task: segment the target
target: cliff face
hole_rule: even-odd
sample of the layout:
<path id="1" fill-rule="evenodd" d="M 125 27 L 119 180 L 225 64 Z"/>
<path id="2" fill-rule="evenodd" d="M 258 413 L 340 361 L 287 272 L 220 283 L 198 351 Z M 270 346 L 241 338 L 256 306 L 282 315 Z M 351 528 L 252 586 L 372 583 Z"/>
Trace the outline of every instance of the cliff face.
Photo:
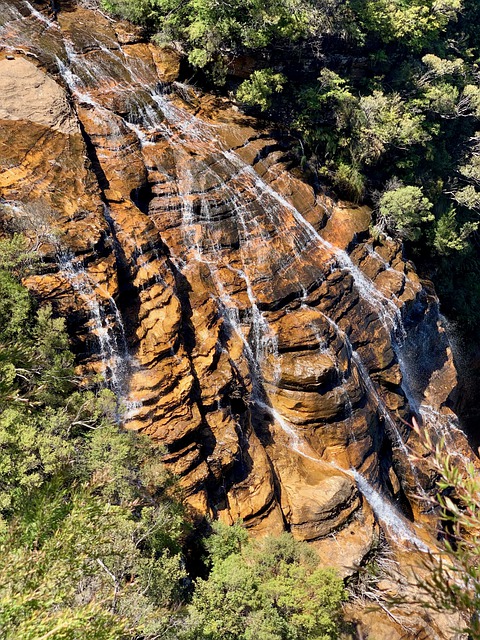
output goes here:
<path id="1" fill-rule="evenodd" d="M 148 435 L 167 448 L 166 462 L 179 476 L 191 509 L 231 522 L 239 518 L 257 534 L 290 529 L 296 537 L 311 541 L 325 561 L 346 571 L 367 554 L 378 531 L 376 522 L 391 513 L 389 500 L 377 500 L 376 517 L 368 503 L 376 487 L 405 506 L 417 521 L 428 521 L 423 498 L 431 487 L 427 472 L 409 460 L 406 445 L 416 448 L 407 424 L 414 413 L 425 427 L 446 435 L 450 449 L 471 456 L 449 408 L 456 388 L 456 373 L 432 286 L 420 280 L 396 241 L 369 236 L 370 210 L 316 195 L 288 166 L 285 146 L 252 119 L 246 118 L 227 102 L 199 95 L 176 81 L 179 63 L 175 52 L 148 44 L 130 27 L 83 8 L 62 8 L 55 22 L 48 15 L 47 4 L 0 0 L 0 144 L 2 219 L 6 231 L 20 229 L 39 245 L 44 258 L 41 273 L 26 282 L 39 299 L 53 303 L 56 312 L 67 317 L 81 373 L 101 372 L 122 399 L 123 425 Z M 389 528 L 389 533 L 409 545 L 408 535 Z"/>

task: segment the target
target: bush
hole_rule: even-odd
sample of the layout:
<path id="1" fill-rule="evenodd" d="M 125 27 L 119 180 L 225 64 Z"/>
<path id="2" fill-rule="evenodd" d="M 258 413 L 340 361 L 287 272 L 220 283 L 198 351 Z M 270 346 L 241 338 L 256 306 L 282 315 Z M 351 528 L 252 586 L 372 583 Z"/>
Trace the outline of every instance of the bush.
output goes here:
<path id="1" fill-rule="evenodd" d="M 478 223 L 468 222 L 459 227 L 456 219 L 455 210 L 452 208 L 440 217 L 435 226 L 433 245 L 438 254 L 443 255 L 447 255 L 456 252 L 465 250 L 468 246 L 468 236 L 478 228 Z"/>
<path id="2" fill-rule="evenodd" d="M 341 162 L 333 174 L 333 183 L 340 191 L 355 202 L 358 202 L 362 197 L 364 193 L 365 184 L 363 175 L 358 168 Z"/>
<path id="3" fill-rule="evenodd" d="M 186 526 L 182 508 L 172 492 L 172 480 L 161 468 L 158 452 L 147 439 L 120 429 L 114 422 L 116 399 L 108 389 L 79 390 L 74 383 L 73 359 L 63 319 L 54 318 L 48 305 L 35 311 L 34 300 L 20 282 L 28 263 L 17 250 L 22 244 L 16 239 L 0 242 L 0 321 L 0 507 L 0 636 L 6 640 L 32 640 L 40 638 L 107 640 L 167 636 L 178 605 L 182 602 L 185 573 L 179 545 Z"/>
<path id="4" fill-rule="evenodd" d="M 259 541 L 247 540 L 239 525 L 231 528 L 216 523 L 214 536 L 207 543 L 211 552 L 212 570 L 207 580 L 198 580 L 190 611 L 190 622 L 192 628 L 187 637 L 214 640 L 332 640 L 338 637 L 338 627 L 342 602 L 346 599 L 346 593 L 341 580 L 332 569 L 318 569 L 318 559 L 314 551 L 305 543 L 298 542 L 289 534 L 268 538 Z"/>
<path id="5" fill-rule="evenodd" d="M 420 604 L 429 609 L 459 614 L 465 619 L 465 628 L 454 630 L 467 634 L 471 640 L 480 640 L 479 596 L 480 592 L 480 480 L 477 470 L 472 463 L 465 463 L 464 459 L 459 460 L 451 455 L 445 453 L 445 442 L 442 438 L 435 446 L 428 435 L 414 422 L 414 426 L 427 452 L 435 451 L 434 456 L 430 457 L 432 469 L 438 476 L 438 493 L 434 502 L 446 530 L 443 534 L 443 542 L 436 551 L 431 551 L 424 563 L 425 577 L 417 580 L 417 587 L 424 597 L 420 598 Z"/>
<path id="6" fill-rule="evenodd" d="M 313 27 L 311 18 L 315 12 L 315 7 L 306 0 L 240 0 L 236 2 L 205 0 L 189 0 L 182 2 L 175 0 L 102 0 L 103 7 L 113 13 L 145 25 L 158 32 L 161 39 L 179 40 L 184 44 L 191 64 L 202 69 L 210 65 L 224 67 L 222 59 L 245 49 L 257 50 L 282 41 L 287 42 L 296 40 L 310 33 Z"/>
<path id="7" fill-rule="evenodd" d="M 280 93 L 283 89 L 286 78 L 281 73 L 276 73 L 271 69 L 255 70 L 247 81 L 246 80 L 241 84 L 236 93 L 236 99 L 246 105 L 259 107 L 261 111 L 267 111 L 270 107 L 272 103 L 272 96 L 276 93 Z"/>
<path id="8" fill-rule="evenodd" d="M 420 239 L 422 232 L 422 224 L 433 221 L 434 217 L 431 211 L 433 205 L 428 199 L 423 196 L 423 192 L 419 187 L 411 186 L 401 186 L 385 192 L 381 197 L 378 205 L 379 221 L 379 225 L 392 233 L 406 239 L 414 241 Z"/>

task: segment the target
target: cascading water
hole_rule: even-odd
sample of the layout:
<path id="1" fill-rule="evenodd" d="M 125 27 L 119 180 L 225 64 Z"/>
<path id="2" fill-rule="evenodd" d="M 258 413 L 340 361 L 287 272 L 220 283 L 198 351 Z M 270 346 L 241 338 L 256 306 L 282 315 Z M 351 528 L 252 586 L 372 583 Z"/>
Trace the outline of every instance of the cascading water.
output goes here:
<path id="1" fill-rule="evenodd" d="M 408 359 L 403 357 L 405 334 L 399 297 L 379 289 L 350 255 L 324 238 L 299 210 L 242 157 L 242 149 L 233 150 L 221 138 L 221 125 L 205 122 L 164 94 L 147 65 L 126 53 L 113 37 L 89 38 L 90 51 L 79 51 L 67 34 L 63 39 L 64 51 L 55 53 L 56 65 L 75 102 L 109 130 L 111 149 L 121 148 L 121 127 L 135 133 L 149 170 L 149 188 L 161 177 L 169 186 L 150 193 L 153 202 L 142 207 L 167 238 L 175 238 L 167 258 L 186 282 L 197 267 L 202 269 L 202 284 L 224 322 L 227 343 L 217 344 L 217 355 L 228 349 L 230 336 L 239 337 L 249 369 L 251 389 L 250 412 L 266 416 L 284 432 L 292 449 L 309 460 L 319 462 L 314 450 L 300 434 L 315 420 L 308 418 L 300 429 L 295 414 L 297 400 L 283 379 L 277 325 L 281 315 L 318 309 L 346 349 L 350 365 L 385 424 L 393 448 L 407 461 L 413 477 L 419 482 L 399 428 L 383 397 L 384 391 L 360 356 L 361 343 L 341 329 L 347 322 L 339 311 L 331 315 L 308 294 L 332 276 L 350 281 L 364 308 L 389 338 L 403 374 L 403 390 L 412 408 L 430 422 L 438 419 L 438 411 L 416 399 L 408 387 Z M 105 305 L 98 302 L 94 283 L 78 258 L 59 252 L 60 268 L 90 312 L 105 371 L 114 389 L 124 395 L 132 368 L 129 362 L 121 315 L 112 299 L 105 295 Z M 387 528 L 398 529 L 399 538 L 410 539 L 402 520 L 397 520 L 387 501 L 358 473 L 353 471 L 357 485 Z M 338 388 L 344 410 L 340 415 L 354 444 L 356 408 L 347 392 L 348 372 L 337 367 L 330 383 Z M 145 243 L 134 250 L 132 260 L 137 267 L 160 263 L 157 253 Z M 319 328 L 316 343 L 309 346 L 313 369 L 324 351 L 325 331 Z M 284 383 L 291 413 L 271 400 Z M 160 273 L 156 276 L 149 275 L 137 288 L 147 298 L 151 280 L 166 286 Z M 31 14 L 49 29 L 60 28 L 25 3 Z M 367 248 L 388 274 L 393 269 L 367 242 Z M 129 419 L 143 407 L 138 398 L 129 405 L 125 418 Z M 100 164 L 109 158 L 100 145 L 97 153 Z M 175 358 L 180 338 L 168 352 Z M 184 309 L 182 323 L 190 318 Z M 163 153 L 167 142 L 169 157 Z M 162 211 L 166 220 L 162 230 Z M 319 429 L 319 420 L 312 429 Z"/>
<path id="2" fill-rule="evenodd" d="M 128 352 L 124 326 L 119 310 L 114 300 L 107 293 L 106 300 L 109 309 L 108 315 L 99 301 L 99 292 L 95 290 L 92 280 L 81 261 L 68 251 L 58 249 L 57 258 L 60 270 L 74 290 L 85 303 L 90 312 L 91 317 L 92 331 L 98 341 L 103 373 L 108 384 L 120 399 L 125 391 L 126 378 L 128 367 Z M 109 313 L 114 321 L 109 320 Z"/>
<path id="3" fill-rule="evenodd" d="M 58 25 L 53 21 L 49 19 L 42 13 L 33 7 L 31 3 L 26 0 L 24 0 L 24 3 L 30 12 L 32 16 L 33 16 L 39 21 L 45 25 L 47 29 L 54 28 L 58 29 Z"/>
<path id="4" fill-rule="evenodd" d="M 378 520 L 387 531 L 390 536 L 399 544 L 408 544 L 419 551 L 429 553 L 429 547 L 417 537 L 412 528 L 411 524 L 401 515 L 397 511 L 394 506 L 373 487 L 364 476 L 354 469 L 344 469 L 334 463 L 329 463 L 334 470 L 353 477 L 359 489 L 369 504 Z M 276 421 L 288 437 L 292 450 L 301 456 L 317 464 L 326 464 L 322 460 L 309 453 L 310 449 L 294 429 L 276 410 L 258 401 L 257 407 L 264 411 Z"/>
<path id="5" fill-rule="evenodd" d="M 286 200 L 263 182 L 250 166 L 246 166 L 233 152 L 224 151 L 223 155 L 238 171 L 237 175 L 244 175 L 248 178 L 243 186 L 260 202 L 274 224 L 278 224 L 278 218 L 275 212 L 275 205 L 280 205 L 292 212 L 295 220 L 299 225 L 301 231 L 300 240 L 295 237 L 291 252 L 296 258 L 310 245 L 316 245 L 328 251 L 334 258 L 339 268 L 346 270 L 353 278 L 359 294 L 375 309 L 382 324 L 392 337 L 397 355 L 401 356 L 401 346 L 406 335 L 400 311 L 395 302 L 380 292 L 352 261 L 346 252 L 340 250 L 322 238 Z M 347 337 L 332 320 L 327 318 L 348 347 L 351 357 L 370 396 L 374 398 L 381 415 L 384 419 L 394 447 L 398 447 L 414 479 L 417 493 L 427 504 L 428 498 L 420 482 L 414 465 L 399 430 L 372 381 L 359 355 L 354 349 Z M 267 412 L 279 425 L 286 434 L 293 449 L 301 455 L 314 460 L 306 451 L 306 446 L 300 439 L 293 426 L 274 409 L 259 400 L 257 407 Z M 258 336 L 268 335 L 268 324 L 265 320 L 263 314 L 256 313 L 257 307 L 250 285 L 247 291 L 252 310 L 254 342 L 258 344 Z M 241 226 L 246 232 L 247 226 L 244 215 L 244 208 L 242 204 L 234 207 Z M 367 499 L 374 499 L 377 506 L 380 502 L 380 496 L 372 488 Z M 262 360 L 261 354 L 255 352 L 257 362 Z M 359 485 L 362 492 L 366 485 L 364 480 Z M 379 509 L 375 508 L 375 514 L 382 519 Z M 408 531 L 407 526 L 402 522 L 403 530 Z M 236 206 L 236 198 L 233 194 L 232 201 Z M 174 114 L 178 118 L 178 110 Z M 387 509 L 384 505 L 383 512 Z"/>
<path id="6" fill-rule="evenodd" d="M 410 544 L 419 551 L 425 552 L 429 553 L 429 548 L 412 532 L 411 527 L 403 517 L 399 515 L 390 502 L 371 486 L 364 476 L 352 469 L 352 474 L 360 490 L 369 503 L 378 519 L 389 531 L 396 539 Z"/>
<path id="7" fill-rule="evenodd" d="M 51 230 L 51 212 L 33 209 L 35 216 L 30 208 L 11 203 L 7 207 L 18 226 L 30 236 L 34 234 L 36 244 L 40 247 L 45 244 L 53 247 L 60 274 L 63 276 L 88 310 L 90 318 L 88 324 L 89 330 L 96 340 L 101 364 L 101 373 L 107 386 L 111 388 L 120 403 L 127 385 L 127 374 L 130 362 L 124 325 L 119 309 L 113 298 L 102 287 L 98 287 L 86 268 L 81 258 L 63 246 L 58 238 Z M 118 420 L 122 418 L 119 405 Z"/>
<path id="8" fill-rule="evenodd" d="M 247 201 L 258 202 L 273 228 L 277 229 L 283 223 L 277 212 L 286 212 L 291 218 L 294 232 L 289 237 L 290 251 L 285 255 L 292 260 L 299 259 L 311 248 L 324 252 L 334 265 L 350 274 L 360 295 L 377 314 L 384 327 L 391 333 L 403 337 L 404 331 L 398 307 L 391 299 L 377 290 L 373 284 L 352 261 L 346 252 L 339 249 L 324 239 L 286 199 L 266 184 L 260 176 L 235 153 L 224 149 L 219 141 L 215 141 L 211 128 L 206 129 L 198 119 L 172 104 L 155 89 L 150 93 L 159 110 L 158 115 L 151 105 L 141 106 L 136 111 L 144 113 L 140 126 L 128 122 L 129 127 L 138 133 L 141 144 L 148 144 L 148 132 L 155 129 L 167 137 L 177 157 L 177 181 L 182 210 L 182 225 L 186 247 L 190 247 L 196 259 L 208 265 L 212 262 L 212 255 L 221 253 L 220 247 L 213 240 L 206 249 L 202 245 L 203 239 L 197 238 L 192 245 L 192 227 L 196 215 L 193 203 L 203 189 L 195 184 L 185 146 L 196 140 L 212 145 L 217 153 L 219 149 L 224 161 L 233 168 L 233 181 L 238 181 Z M 247 296 L 250 303 L 249 322 L 251 328 L 248 341 L 252 346 L 251 355 L 256 362 L 256 367 L 259 371 L 266 352 L 271 351 L 274 344 L 273 335 L 264 314 L 260 312 L 249 273 L 252 267 L 252 258 L 248 253 L 248 239 L 253 230 L 265 244 L 270 240 L 266 225 L 261 225 L 232 187 L 211 166 L 204 168 L 203 179 L 209 178 L 225 193 L 235 214 L 240 234 L 240 253 L 244 267 L 236 270 L 237 274 L 245 283 Z M 394 421 L 390 415 L 368 375 L 357 353 L 351 347 L 351 355 L 369 392 L 373 394 L 379 408 L 404 455 L 408 460 L 408 453 Z M 238 313 L 231 307 L 232 297 L 225 294 L 224 286 L 218 277 L 218 268 L 210 269 L 213 279 L 217 281 L 217 292 L 225 307 L 230 324 L 245 340 L 245 330 L 239 330 Z M 95 105 L 95 100 L 86 94 L 79 78 L 59 62 L 60 69 L 71 89 L 80 101 Z M 209 200 L 202 193 L 198 207 L 207 230 L 212 216 Z M 67 52 L 71 64 L 77 64 L 76 54 L 70 48 Z M 304 291 L 304 284 L 298 280 L 296 286 L 301 296 Z M 134 71 L 130 69 L 126 60 L 126 66 L 134 83 Z M 91 68 L 87 70 L 91 76 L 97 75 L 97 70 Z M 109 55 L 115 56 L 117 52 L 109 51 Z M 281 268 L 286 269 L 289 265 L 284 263 Z M 142 133 L 145 126 L 147 134 Z"/>

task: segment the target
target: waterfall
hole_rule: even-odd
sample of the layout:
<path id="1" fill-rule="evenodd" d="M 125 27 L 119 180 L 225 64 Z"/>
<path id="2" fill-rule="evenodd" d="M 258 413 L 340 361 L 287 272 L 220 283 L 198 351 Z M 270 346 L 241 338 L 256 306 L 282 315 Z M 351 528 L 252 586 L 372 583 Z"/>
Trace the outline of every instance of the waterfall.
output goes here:
<path id="1" fill-rule="evenodd" d="M 53 27 L 58 29 L 57 23 L 49 19 L 42 13 L 35 9 L 28 0 L 24 0 L 24 3 L 30 11 L 31 15 L 41 22 L 46 25 L 46 29 L 49 29 Z"/>
<path id="2" fill-rule="evenodd" d="M 127 375 L 131 364 L 122 316 L 115 301 L 103 287 L 99 287 L 87 270 L 81 258 L 62 245 L 58 237 L 52 230 L 51 211 L 36 210 L 35 215 L 20 203 L 9 202 L 5 205 L 14 217 L 19 229 L 25 231 L 27 238 L 32 231 L 35 233 L 37 246 L 48 245 L 53 247 L 59 271 L 85 305 L 89 313 L 88 327 L 97 344 L 102 367 L 101 372 L 106 385 L 110 387 L 117 397 L 119 407 L 127 387 Z"/>
<path id="3" fill-rule="evenodd" d="M 196 237 L 192 243 L 192 224 L 196 214 L 193 208 L 193 201 L 201 190 L 197 189 L 188 162 L 187 146 L 196 141 L 211 147 L 212 152 L 220 153 L 226 164 L 234 169 L 233 181 L 239 184 L 247 197 L 261 206 L 273 228 L 278 228 L 282 223 L 277 211 L 287 212 L 293 219 L 292 232 L 283 234 L 291 249 L 285 260 L 301 259 L 305 251 L 312 249 L 323 251 L 334 267 L 349 273 L 361 298 L 372 308 L 395 343 L 401 345 L 405 334 L 400 311 L 394 300 L 380 292 L 375 286 L 352 261 L 349 255 L 323 238 L 295 207 L 263 180 L 250 165 L 244 162 L 235 152 L 224 148 L 215 134 L 215 125 L 206 124 L 194 115 L 175 105 L 157 87 L 144 87 L 152 102 L 146 103 L 143 97 L 136 98 L 133 88 L 139 84 L 138 69 L 133 67 L 132 62 L 117 46 L 113 50 L 99 43 L 99 48 L 114 61 L 120 62 L 130 77 L 118 90 L 128 92 L 135 104 L 136 118 L 124 119 L 125 124 L 137 134 L 142 145 L 152 144 L 148 136 L 155 131 L 167 138 L 177 156 L 177 164 L 180 170 L 177 181 L 182 210 L 183 227 L 186 248 L 195 252 L 197 259 L 209 263 L 208 255 L 216 254 L 221 257 L 221 249 L 213 238 L 208 249 L 202 248 L 200 237 Z M 235 214 L 240 235 L 240 254 L 243 264 L 237 272 L 244 280 L 250 305 L 251 343 L 255 358 L 262 361 L 266 352 L 274 348 L 268 322 L 259 308 L 249 272 L 253 257 L 248 254 L 248 238 L 253 232 L 264 242 L 271 240 L 264 225 L 260 225 L 236 190 L 224 180 L 214 166 L 204 166 L 203 179 L 212 179 L 216 189 L 223 190 Z M 91 57 L 82 56 L 80 60 L 67 40 L 65 48 L 67 63 L 57 59 L 59 69 L 76 98 L 94 107 L 104 116 L 106 111 L 90 94 L 85 84 L 74 71 L 76 65 L 82 65 L 82 70 L 92 81 L 105 75 L 105 70 Z M 199 204 L 204 226 L 208 231 L 211 213 L 209 201 L 202 192 Z M 385 411 L 387 423 L 398 435 L 398 430 L 389 414 Z M 400 367 L 405 367 L 401 353 L 401 346 L 395 347 Z M 304 284 L 297 279 L 298 296 L 303 295 Z M 230 305 L 226 305 L 231 321 L 235 312 Z M 398 437 L 398 446 L 403 447 L 402 437 Z M 405 385 L 406 396 L 414 402 Z M 370 383 L 368 390 L 378 394 Z M 222 293 L 224 303 L 228 298 Z M 363 370 L 362 378 L 368 377 Z"/>
<path id="4" fill-rule="evenodd" d="M 402 453 L 403 458 L 411 472 L 415 482 L 415 487 L 421 498 L 428 502 L 428 497 L 420 482 L 416 468 L 412 461 L 410 454 L 399 430 L 389 411 L 375 386 L 372 381 L 359 354 L 355 351 L 346 333 L 340 329 L 334 321 L 325 316 L 327 321 L 342 339 L 348 350 L 352 361 L 355 365 L 362 381 L 370 395 L 375 401 L 380 414 L 384 420 L 392 442 L 392 446 L 399 448 Z"/>
<path id="5" fill-rule="evenodd" d="M 428 553 L 429 549 L 412 531 L 406 520 L 397 512 L 390 502 L 371 486 L 364 476 L 355 470 L 351 471 L 358 487 L 370 505 L 377 518 L 388 530 L 391 535 L 398 541 L 403 542 L 407 542 L 420 551 Z"/>
<path id="6" fill-rule="evenodd" d="M 358 488 L 369 504 L 377 519 L 397 543 L 407 543 L 413 546 L 416 550 L 428 553 L 430 551 L 427 545 L 420 540 L 412 530 L 412 525 L 402 516 L 398 512 L 388 499 L 382 496 L 367 480 L 361 473 L 354 469 L 343 469 L 336 464 L 326 462 L 307 453 L 308 448 L 295 430 L 276 410 L 258 401 L 257 406 L 271 416 L 288 436 L 291 449 L 303 457 L 318 464 L 331 466 L 334 470 L 352 477 L 355 481 Z"/>
<path id="7" fill-rule="evenodd" d="M 156 88 L 149 93 L 158 107 L 158 112 L 149 105 L 143 108 L 144 118 L 141 125 L 148 131 L 158 131 L 167 137 L 177 157 L 177 180 L 182 212 L 182 231 L 187 250 L 193 251 L 195 258 L 208 266 L 218 292 L 218 298 L 226 312 L 230 325 L 250 347 L 249 360 L 255 360 L 257 372 L 267 353 L 276 351 L 275 341 L 265 315 L 260 311 L 249 273 L 250 269 L 250 256 L 246 253 L 248 240 L 253 231 L 265 243 L 270 239 L 265 227 L 261 225 L 245 204 L 245 196 L 260 205 L 275 229 L 282 223 L 278 211 L 288 212 L 294 219 L 293 233 L 284 233 L 291 245 L 290 260 L 300 258 L 310 248 L 323 251 L 336 267 L 349 273 L 361 298 L 371 307 L 392 339 L 400 366 L 405 367 L 401 352 L 405 331 L 400 311 L 395 301 L 378 290 L 375 286 L 352 261 L 349 255 L 323 238 L 295 207 L 263 180 L 250 165 L 246 163 L 234 152 L 223 148 L 221 143 L 215 136 L 215 128 L 175 105 Z M 250 304 L 249 322 L 251 328 L 248 340 L 242 328 L 236 302 L 226 292 L 213 259 L 221 262 L 221 249 L 213 238 L 206 249 L 200 243 L 206 239 L 191 236 L 193 223 L 197 214 L 193 206 L 194 198 L 200 198 L 199 209 L 204 228 L 208 231 L 212 216 L 210 205 L 200 185 L 196 185 L 189 162 L 188 145 L 197 140 L 211 146 L 213 151 L 220 153 L 227 165 L 233 167 L 233 182 L 237 181 L 245 193 L 243 200 L 212 166 L 202 166 L 202 180 L 209 180 L 228 197 L 228 201 L 235 214 L 240 236 L 240 254 L 244 268 L 237 269 L 225 263 L 226 268 L 234 270 L 245 283 L 247 296 Z M 369 394 L 373 396 L 397 447 L 401 450 L 422 493 L 415 468 L 409 459 L 408 451 L 396 424 L 371 380 L 360 357 L 344 335 L 348 343 L 352 359 Z M 137 133 L 142 144 L 149 144 L 148 137 L 139 126 L 128 122 L 129 127 Z M 304 284 L 298 281 L 299 296 L 304 294 Z M 125 63 L 134 83 L 136 73 Z M 79 82 L 70 80 L 74 89 L 79 93 Z M 412 398 L 405 383 L 406 398 Z M 196 173 L 200 174 L 200 167 L 196 166 Z M 75 60 L 71 52 L 68 59 Z M 79 98 L 86 99 L 80 91 Z"/>
<path id="8" fill-rule="evenodd" d="M 110 313 L 113 318 L 113 324 L 99 301 L 99 296 L 91 279 L 82 262 L 67 250 L 57 249 L 57 258 L 60 270 L 74 290 L 85 303 L 90 313 L 92 332 L 97 339 L 102 363 L 102 373 L 107 383 L 115 393 L 119 402 L 120 402 L 125 392 L 127 374 L 129 367 L 129 360 L 125 330 L 120 312 L 113 298 L 106 293 L 105 297 Z"/>
<path id="9" fill-rule="evenodd" d="M 416 400 L 408 385 L 408 359 L 404 357 L 405 330 L 401 310 L 401 302 L 396 296 L 380 291 L 348 254 L 325 239 L 288 199 L 278 192 L 247 162 L 242 159 L 240 149 L 232 150 L 220 139 L 219 125 L 205 122 L 164 95 L 160 82 L 150 82 L 147 71 L 115 42 L 98 43 L 98 56 L 89 51 L 78 54 L 66 36 L 64 53 L 56 58 L 57 66 L 75 102 L 91 107 L 94 117 L 110 125 L 112 139 L 120 122 L 135 134 L 148 160 L 148 170 L 171 179 L 172 216 L 178 228 L 179 249 L 169 255 L 170 262 L 186 277 L 201 264 L 206 290 L 215 301 L 229 335 L 240 338 L 252 383 L 251 411 L 266 414 L 284 431 L 292 449 L 306 458 L 318 462 L 285 411 L 272 407 L 263 375 L 269 366 L 273 369 L 271 389 L 279 386 L 281 373 L 278 340 L 272 318 L 276 310 L 286 308 L 291 301 L 308 308 L 308 292 L 335 272 L 347 277 L 365 308 L 390 337 L 403 378 L 402 389 L 412 409 L 423 416 L 425 421 L 439 420 L 435 410 Z M 81 261 L 65 253 L 58 256 L 61 270 L 88 307 L 104 368 L 104 373 L 113 389 L 124 396 L 131 367 L 121 315 L 113 300 L 107 294 L 104 306 L 98 301 L 93 284 Z M 398 425 L 384 401 L 381 388 L 373 380 L 358 351 L 359 345 L 340 329 L 335 319 L 344 326 L 337 315 L 333 319 L 325 315 L 327 321 L 345 346 L 349 361 L 384 422 L 392 447 L 409 468 L 418 493 L 426 497 Z M 406 540 L 405 523 L 389 503 L 354 470 L 355 481 L 379 518 Z M 162 168 L 163 156 L 154 149 L 158 140 L 167 141 L 174 171 Z M 110 79 L 104 100 L 101 82 L 109 73 L 108 65 L 121 67 L 120 82 Z M 223 220 L 231 220 L 233 241 L 230 248 L 217 229 Z M 353 440 L 354 410 L 347 390 L 345 394 L 345 413 Z M 268 288 L 275 279 L 282 282 L 281 296 L 275 299 Z M 387 271 L 394 269 L 371 247 L 367 248 Z M 142 246 L 133 255 L 138 264 L 145 264 Z M 138 401 L 128 406 L 126 416 L 130 417 L 140 406 Z M 112 93 L 122 107 L 109 107 Z M 338 378 L 343 386 L 347 379 L 339 373 Z M 235 245 L 235 260 L 228 251 Z M 161 197 L 155 193 L 161 214 Z M 449 426 L 444 420 L 442 428 L 448 432 Z"/>

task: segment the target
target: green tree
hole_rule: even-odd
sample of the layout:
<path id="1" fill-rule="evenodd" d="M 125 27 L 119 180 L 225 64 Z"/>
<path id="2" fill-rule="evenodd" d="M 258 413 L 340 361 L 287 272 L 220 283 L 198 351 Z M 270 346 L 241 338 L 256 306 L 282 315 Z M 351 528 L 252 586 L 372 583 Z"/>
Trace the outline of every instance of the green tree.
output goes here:
<path id="1" fill-rule="evenodd" d="M 153 31 L 157 31 L 157 40 L 161 42 L 176 40 L 182 41 L 186 46 L 190 63 L 198 68 L 213 67 L 218 82 L 223 81 L 226 70 L 226 64 L 231 56 L 243 50 L 261 50 L 274 43 L 295 41 L 312 33 L 315 5 L 307 0 L 241 0 L 236 3 L 211 0 L 189 0 L 182 2 L 175 0 L 102 0 L 102 4 L 107 10 L 137 22 L 149 25 Z"/>
<path id="2" fill-rule="evenodd" d="M 446 28 L 450 20 L 454 20 L 462 7 L 461 0 L 441 0 L 437 2 L 433 0 L 418 1 L 414 0 L 364 0 L 356 3 L 359 17 L 365 29 L 372 31 L 386 43 L 398 41 L 416 50 L 421 49 L 428 44 Z"/>
<path id="3" fill-rule="evenodd" d="M 237 100 L 246 105 L 259 107 L 262 111 L 266 111 L 271 107 L 272 101 L 272 96 L 276 93 L 280 93 L 283 89 L 286 79 L 284 75 L 279 73 L 275 73 L 272 69 L 255 70 L 250 77 L 241 84 L 236 93 Z"/>
<path id="4" fill-rule="evenodd" d="M 185 573 L 180 544 L 186 528 L 183 510 L 175 492 L 173 479 L 161 466 L 160 451 L 142 436 L 121 430 L 114 422 L 117 400 L 107 388 L 77 389 L 74 381 L 73 360 L 63 319 L 54 318 L 50 306 L 35 310 L 35 303 L 19 280 L 29 266 L 15 249 L 24 245 L 16 238 L 0 243 L 0 287 L 5 305 L 0 310 L 4 320 L 0 330 L 0 636 L 6 640 L 37 640 L 41 638 L 102 640 L 167 637 L 177 624 L 177 610 L 183 601 Z"/>
<path id="5" fill-rule="evenodd" d="M 345 195 L 355 202 L 359 202 L 364 195 L 365 187 L 365 179 L 358 164 L 349 164 L 344 162 L 340 162 L 332 171 L 332 179 L 333 183 L 341 193 L 347 194 Z"/>
<path id="6" fill-rule="evenodd" d="M 363 96 L 359 101 L 359 114 L 357 136 L 358 141 L 355 155 L 365 164 L 373 164 L 382 156 L 389 147 L 405 149 L 415 144 L 423 144 L 429 139 L 429 135 L 423 127 L 424 117 L 420 114 L 413 113 L 399 94 L 383 94 L 380 90 L 376 90 L 370 95 Z"/>
<path id="7" fill-rule="evenodd" d="M 0 617 L 1 637 L 7 640 L 36 640 L 40 637 L 110 639 L 116 638 L 157 637 L 159 633 L 167 634 L 176 616 L 174 609 L 181 595 L 181 581 L 186 577 L 180 556 L 154 544 L 155 529 L 163 526 L 162 519 L 135 517 L 129 508 L 111 505 L 100 498 L 80 490 L 59 491 L 57 482 L 28 497 L 25 510 L 14 517 L 0 540 Z"/>
<path id="8" fill-rule="evenodd" d="M 454 252 L 463 251 L 468 247 L 468 238 L 478 227 L 478 223 L 471 222 L 467 222 L 460 226 L 458 225 L 456 217 L 455 210 L 451 208 L 439 218 L 435 225 L 433 245 L 438 254 L 443 255 L 447 255 Z"/>
<path id="9" fill-rule="evenodd" d="M 332 640 L 337 637 L 341 603 L 346 597 L 342 582 L 333 570 L 319 568 L 315 552 L 305 543 L 299 543 L 289 534 L 284 534 L 277 538 L 267 538 L 261 541 L 246 540 L 238 526 L 230 529 L 217 524 L 210 544 L 212 567 L 208 580 L 198 580 L 190 610 L 192 628 L 187 637 L 215 640 L 268 640 Z"/>
<path id="10" fill-rule="evenodd" d="M 462 188 L 455 192 L 453 197 L 458 204 L 468 209 L 480 212 L 480 192 L 472 185 L 468 185 Z"/>
<path id="11" fill-rule="evenodd" d="M 468 161 L 460 165 L 458 170 L 463 179 L 467 180 L 475 185 L 480 186 L 480 153 L 476 150 L 468 159 Z"/>
<path id="12" fill-rule="evenodd" d="M 14 339 L 18 339 L 25 330 L 25 324 L 29 322 L 31 316 L 33 311 L 33 302 L 26 289 L 17 281 L 15 277 L 5 270 L 0 270 L 0 338 L 4 341 Z"/>
<path id="13" fill-rule="evenodd" d="M 379 227 L 385 228 L 391 232 L 409 240 L 418 240 L 421 236 L 423 224 L 434 220 L 434 216 L 431 212 L 432 204 L 428 199 L 423 196 L 423 192 L 419 187 L 411 186 L 397 186 L 399 187 L 386 191 L 379 200 L 378 207 Z"/>
<path id="14" fill-rule="evenodd" d="M 358 108 L 358 99 L 354 96 L 347 80 L 325 67 L 321 72 L 316 83 L 301 88 L 298 95 L 298 109 L 293 122 L 294 127 L 301 133 L 313 150 L 320 144 L 324 147 L 328 157 L 335 154 L 336 148 L 340 145 L 347 146 L 349 142 L 349 132 L 348 128 Z M 341 132 L 343 141 L 339 141 L 335 131 Z"/>

